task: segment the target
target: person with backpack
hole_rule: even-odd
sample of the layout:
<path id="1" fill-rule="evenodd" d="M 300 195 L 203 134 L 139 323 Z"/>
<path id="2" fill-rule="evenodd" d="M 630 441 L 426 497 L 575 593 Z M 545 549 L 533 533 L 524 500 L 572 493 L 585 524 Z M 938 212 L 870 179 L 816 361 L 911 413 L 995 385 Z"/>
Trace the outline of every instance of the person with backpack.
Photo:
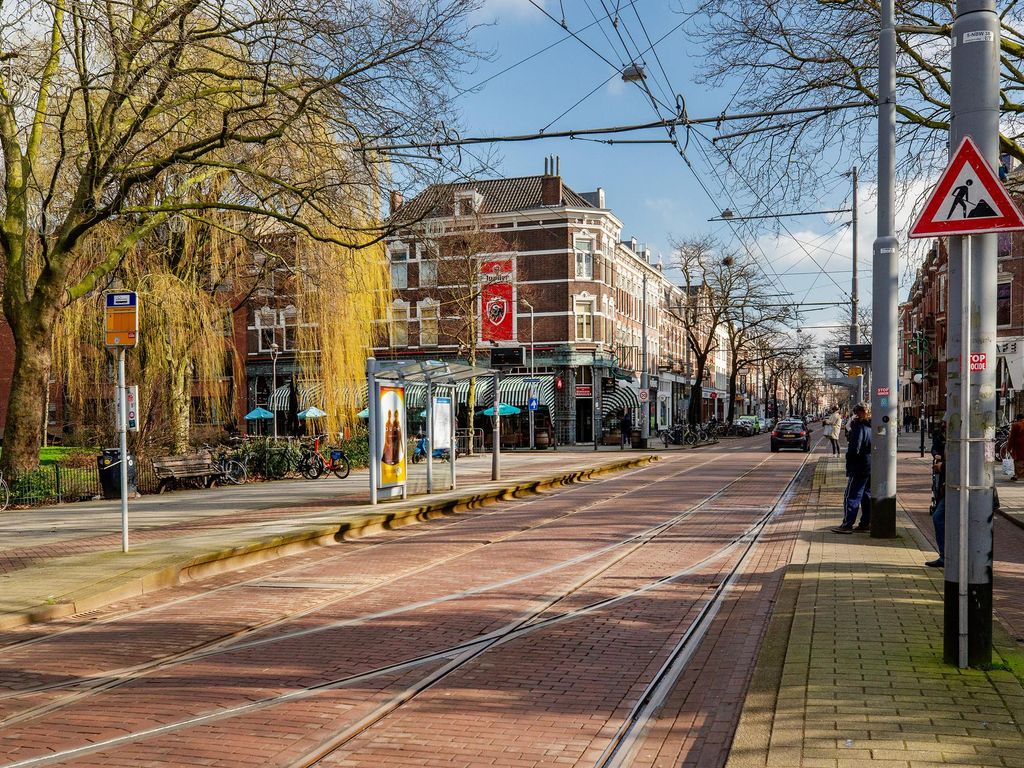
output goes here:
<path id="1" fill-rule="evenodd" d="M 870 487 L 871 473 L 871 445 L 870 414 L 865 404 L 859 403 L 853 408 L 853 418 L 849 427 L 846 457 L 846 475 L 848 479 L 844 499 L 844 516 L 841 524 L 830 529 L 834 533 L 849 534 L 855 531 L 870 531 L 871 503 Z M 854 527 L 859 509 L 861 522 Z"/>

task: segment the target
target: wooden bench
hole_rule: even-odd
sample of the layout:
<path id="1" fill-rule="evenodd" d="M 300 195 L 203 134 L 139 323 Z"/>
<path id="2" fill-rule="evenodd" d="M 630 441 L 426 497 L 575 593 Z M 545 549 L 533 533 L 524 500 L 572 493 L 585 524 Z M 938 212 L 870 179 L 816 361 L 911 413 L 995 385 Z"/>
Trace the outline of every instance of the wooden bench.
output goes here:
<path id="1" fill-rule="evenodd" d="M 152 460 L 154 473 L 159 482 L 157 492 L 162 493 L 166 487 L 182 479 L 195 478 L 205 478 L 205 484 L 208 488 L 216 480 L 224 476 L 224 471 L 208 451 L 199 453 L 173 456 L 156 457 Z"/>

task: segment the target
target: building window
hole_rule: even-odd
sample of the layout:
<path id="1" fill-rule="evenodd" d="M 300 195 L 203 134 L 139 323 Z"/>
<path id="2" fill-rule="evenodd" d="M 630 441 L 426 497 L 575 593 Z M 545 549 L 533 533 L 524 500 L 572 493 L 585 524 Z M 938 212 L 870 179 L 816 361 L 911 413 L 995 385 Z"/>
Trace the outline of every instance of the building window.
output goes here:
<path id="1" fill-rule="evenodd" d="M 593 300 L 576 300 L 575 305 L 576 341 L 591 341 L 593 338 Z"/>
<path id="2" fill-rule="evenodd" d="M 407 278 L 407 263 L 392 263 L 390 268 L 391 270 L 391 281 L 393 289 L 405 289 L 408 287 Z"/>
<path id="3" fill-rule="evenodd" d="M 593 241 L 588 239 L 576 239 L 575 244 L 576 270 L 576 279 L 581 280 L 593 280 Z"/>
<path id="4" fill-rule="evenodd" d="M 420 346 L 438 346 L 438 305 L 433 302 L 421 302 L 418 306 L 419 322 L 419 330 L 420 336 L 419 340 Z"/>
<path id="5" fill-rule="evenodd" d="M 390 330 L 391 328 L 391 347 L 408 347 L 409 305 L 404 302 L 398 301 L 392 305 Z"/>
<path id="6" fill-rule="evenodd" d="M 432 287 L 437 285 L 437 266 L 436 261 L 430 260 L 424 260 L 419 263 L 419 287 Z"/>
<path id="7" fill-rule="evenodd" d="M 997 298 L 996 317 L 998 326 L 1006 326 L 1011 324 L 1011 282 L 998 283 L 997 292 Z"/>

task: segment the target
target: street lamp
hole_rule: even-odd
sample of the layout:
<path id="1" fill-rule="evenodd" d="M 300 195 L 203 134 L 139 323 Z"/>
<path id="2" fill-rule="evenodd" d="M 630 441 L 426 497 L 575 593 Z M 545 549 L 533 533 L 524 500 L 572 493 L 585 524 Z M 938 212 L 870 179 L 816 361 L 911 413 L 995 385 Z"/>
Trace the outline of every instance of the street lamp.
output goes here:
<path id="1" fill-rule="evenodd" d="M 276 362 L 279 355 L 279 347 L 275 340 L 271 345 L 270 354 L 272 362 L 272 383 L 270 399 L 270 404 L 272 413 L 273 431 L 273 439 L 276 441 L 278 437 L 277 416 L 277 412 L 273 402 L 273 397 L 276 390 Z"/>
<path id="2" fill-rule="evenodd" d="M 535 395 L 536 391 L 535 376 L 535 345 L 534 322 L 534 308 L 531 303 L 524 299 L 519 300 L 529 310 L 530 316 L 530 382 L 529 391 L 531 400 Z M 535 449 L 535 413 L 528 400 L 529 438 L 529 446 L 531 450 Z"/>

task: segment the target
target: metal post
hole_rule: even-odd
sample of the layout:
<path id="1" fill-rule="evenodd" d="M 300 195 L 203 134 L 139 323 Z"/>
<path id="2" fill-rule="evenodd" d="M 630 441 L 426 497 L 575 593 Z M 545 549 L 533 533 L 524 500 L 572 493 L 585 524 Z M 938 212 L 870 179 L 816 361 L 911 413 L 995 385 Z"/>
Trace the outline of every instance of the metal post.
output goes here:
<path id="1" fill-rule="evenodd" d="M 950 330 L 960 325 L 959 359 L 967 374 L 950 393 L 951 431 L 956 428 L 964 441 L 957 445 L 956 464 L 950 456 L 948 466 L 956 473 L 947 478 L 947 489 L 959 491 L 947 494 L 947 528 L 944 615 L 946 662 L 974 666 L 990 663 L 992 643 L 992 552 L 993 464 L 984 455 L 995 433 L 995 365 L 969 372 L 970 354 L 984 354 L 988 360 L 995 361 L 997 257 L 997 235 L 986 234 L 960 238 L 960 318 L 951 317 Z M 958 0 L 953 28 L 950 151 L 954 151 L 965 136 L 970 136 L 993 168 L 997 167 L 999 138 L 999 72 L 1000 24 L 993 0 Z M 950 309 L 954 308 L 951 290 Z"/>
<path id="2" fill-rule="evenodd" d="M 881 0 L 881 17 L 879 76 L 877 236 L 873 245 L 873 299 L 872 314 L 873 342 L 871 388 L 872 416 L 872 466 L 871 489 L 872 503 L 871 538 L 894 538 L 896 534 L 896 415 L 898 411 L 899 385 L 897 366 L 898 241 L 895 236 L 894 206 L 895 124 L 895 86 L 896 38 L 894 24 L 894 0 Z"/>
<path id="3" fill-rule="evenodd" d="M 530 376 L 531 382 L 528 388 L 529 398 L 537 397 L 538 393 L 538 389 L 533 380 L 536 378 L 535 367 L 535 344 L 534 323 L 535 315 L 533 306 L 528 302 L 524 301 L 530 312 Z M 535 411 L 531 408 L 528 415 L 529 421 L 529 446 L 531 450 L 535 450 Z"/>
<path id="4" fill-rule="evenodd" d="M 122 346 L 118 351 L 118 375 L 117 390 L 118 424 L 120 459 L 121 518 L 122 538 L 122 552 L 128 553 L 129 549 L 128 528 L 128 471 L 127 438 L 126 378 L 125 365 L 126 351 Z"/>
<path id="5" fill-rule="evenodd" d="M 599 443 L 603 435 L 603 428 L 601 424 L 601 414 L 600 403 L 603 387 L 597 365 L 597 357 L 595 352 L 592 379 L 592 421 L 593 447 L 596 452 L 599 448 Z"/>
<path id="6" fill-rule="evenodd" d="M 644 271 L 642 283 L 642 347 L 641 362 L 642 368 L 640 380 L 641 391 L 646 391 L 648 396 L 641 403 L 641 448 L 647 449 L 648 444 L 650 420 L 649 403 L 648 349 L 647 327 L 648 323 L 647 312 L 647 275 Z"/>
<path id="7" fill-rule="evenodd" d="M 851 345 L 859 344 L 859 296 L 858 273 L 858 209 L 857 205 L 858 189 L 858 170 L 856 166 L 851 169 L 850 174 L 852 178 L 852 262 L 851 285 L 851 310 L 850 341 Z M 862 372 L 856 378 L 854 398 L 856 404 L 862 402 L 864 397 L 864 377 Z"/>
<path id="8" fill-rule="evenodd" d="M 378 424 L 379 419 L 376 377 L 377 363 L 374 357 L 368 357 L 366 364 L 367 378 L 368 442 L 369 464 L 370 502 L 373 506 L 378 503 L 379 447 L 377 444 Z"/>
<path id="9" fill-rule="evenodd" d="M 924 355 L 926 346 L 923 332 L 918 331 L 918 354 L 920 366 L 921 378 L 920 386 L 921 396 L 921 407 L 919 423 L 920 433 L 920 457 L 923 458 L 925 451 L 925 432 L 924 425 L 925 405 L 926 401 L 925 394 L 926 390 L 925 359 Z"/>
<path id="10" fill-rule="evenodd" d="M 433 391 L 431 379 L 427 378 L 426 406 L 427 423 L 426 430 L 426 446 L 427 494 L 432 493 L 433 487 L 433 473 L 432 458 L 434 441 L 433 430 Z"/>
<path id="11" fill-rule="evenodd" d="M 271 346 L 272 372 L 272 381 L 270 401 L 271 410 L 273 415 L 273 438 L 276 443 L 278 436 L 277 411 L 274 405 L 273 400 L 274 393 L 276 392 L 276 362 L 279 352 L 279 348 L 275 340 Z"/>
<path id="12" fill-rule="evenodd" d="M 492 481 L 501 480 L 500 467 L 500 404 L 499 381 L 499 375 L 496 371 L 492 376 L 493 386 L 493 391 L 494 425 L 492 433 Z"/>
<path id="13" fill-rule="evenodd" d="M 456 490 L 456 463 L 458 451 L 457 436 L 457 387 L 454 382 L 450 388 L 450 397 L 451 419 L 449 456 L 450 472 L 450 486 L 451 490 Z M 469 439 L 472 440 L 472 434 Z"/>

